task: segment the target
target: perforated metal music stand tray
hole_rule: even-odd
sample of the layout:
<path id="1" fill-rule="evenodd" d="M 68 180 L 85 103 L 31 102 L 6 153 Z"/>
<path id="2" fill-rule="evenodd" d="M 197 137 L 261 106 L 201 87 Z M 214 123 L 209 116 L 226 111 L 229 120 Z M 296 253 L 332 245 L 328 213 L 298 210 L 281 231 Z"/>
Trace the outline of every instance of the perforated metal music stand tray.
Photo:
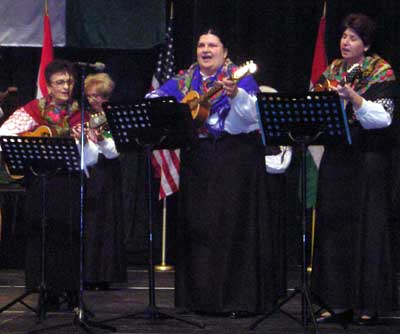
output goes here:
<path id="1" fill-rule="evenodd" d="M 161 98 L 146 99 L 130 103 L 108 103 L 105 107 L 107 120 L 116 145 L 119 152 L 125 152 L 137 148 L 142 148 L 149 145 L 153 149 L 173 149 L 190 145 L 196 140 L 196 134 L 191 115 L 186 104 L 177 103 L 175 97 L 159 97 Z"/>
<path id="2" fill-rule="evenodd" d="M 175 97 L 163 97 L 152 99 L 146 99 L 131 103 L 119 104 L 108 103 L 105 107 L 106 115 L 113 138 L 119 152 L 124 152 L 139 149 L 146 151 L 147 173 L 146 179 L 148 208 L 148 255 L 149 305 L 144 311 L 115 317 L 101 322 L 107 322 L 125 318 L 135 318 L 144 317 L 151 320 L 167 318 L 177 320 L 203 329 L 203 324 L 181 318 L 164 312 L 160 312 L 155 302 L 155 289 L 153 247 L 153 211 L 152 168 L 151 161 L 153 149 L 172 149 L 188 147 L 194 143 L 197 137 L 190 110 L 187 104 L 177 103 Z"/>
<path id="3" fill-rule="evenodd" d="M 349 128 L 349 120 L 340 98 L 336 92 L 308 92 L 303 94 L 259 93 L 257 105 L 259 119 L 264 145 L 282 145 L 298 147 L 301 155 L 301 193 L 302 215 L 302 265 L 301 286 L 295 288 L 293 293 L 277 304 L 275 308 L 265 314 L 251 325 L 249 329 L 254 329 L 258 324 L 279 310 L 294 320 L 298 321 L 305 329 L 308 325 L 308 319 L 310 315 L 316 334 L 318 329 L 313 309 L 308 283 L 306 260 L 307 239 L 306 230 L 306 199 L 307 187 L 306 154 L 307 146 L 312 144 L 329 145 L 351 145 L 352 141 Z M 301 294 L 302 300 L 301 321 L 280 308 L 298 294 Z"/>
<path id="4" fill-rule="evenodd" d="M 274 145 L 291 145 L 296 144 L 296 140 L 305 141 L 305 145 L 315 144 L 326 145 L 345 144 L 343 143 L 352 144 L 347 115 L 337 93 L 333 92 L 307 92 L 309 93 L 295 95 L 275 93 L 262 93 L 258 94 L 258 109 L 264 143 Z"/>
<path id="5" fill-rule="evenodd" d="M 40 178 L 42 195 L 41 224 L 41 280 L 39 285 L 36 289 L 29 290 L 0 309 L 0 313 L 19 302 L 37 314 L 40 323 L 44 320 L 46 312 L 45 302 L 47 287 L 45 274 L 46 270 L 46 183 L 47 177 L 63 171 L 71 173 L 79 173 L 80 169 L 80 156 L 76 145 L 74 139 L 70 138 L 36 137 L 26 137 L 2 136 L 0 139 L 0 144 L 5 162 L 8 167 L 10 173 L 16 175 L 25 175 L 29 172 Z M 30 306 L 22 300 L 34 292 L 39 292 L 38 305 L 37 309 Z"/>
<path id="6" fill-rule="evenodd" d="M 75 172 L 79 173 L 80 169 L 80 156 L 74 139 L 70 137 L 26 137 L 2 136 L 0 139 L 0 144 L 4 155 L 4 159 L 11 174 L 18 175 L 25 175 L 28 170 L 39 173 L 56 170 L 70 172 Z"/>

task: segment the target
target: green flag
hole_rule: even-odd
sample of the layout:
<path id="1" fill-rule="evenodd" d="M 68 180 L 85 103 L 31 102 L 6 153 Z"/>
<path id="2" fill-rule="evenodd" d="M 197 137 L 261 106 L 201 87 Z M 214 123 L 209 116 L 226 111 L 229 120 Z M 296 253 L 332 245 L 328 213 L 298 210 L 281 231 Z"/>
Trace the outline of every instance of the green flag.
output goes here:
<path id="1" fill-rule="evenodd" d="M 319 164 L 323 154 L 324 149 L 323 146 L 310 146 L 308 149 L 306 158 L 307 162 L 307 199 L 306 197 L 307 208 L 315 207 L 317 196 L 317 185 Z M 326 3 L 324 0 L 323 13 L 320 20 L 314 52 L 310 83 L 311 89 L 316 83 L 326 68 L 327 64 L 325 45 L 326 15 Z"/>
<path id="2" fill-rule="evenodd" d="M 144 49 L 153 47 L 164 42 L 166 21 L 166 7 L 165 0 L 99 0 L 93 1 L 82 0 L 78 1 L 68 1 L 66 13 L 66 31 L 67 45 L 72 47 L 91 48 L 130 49 Z"/>

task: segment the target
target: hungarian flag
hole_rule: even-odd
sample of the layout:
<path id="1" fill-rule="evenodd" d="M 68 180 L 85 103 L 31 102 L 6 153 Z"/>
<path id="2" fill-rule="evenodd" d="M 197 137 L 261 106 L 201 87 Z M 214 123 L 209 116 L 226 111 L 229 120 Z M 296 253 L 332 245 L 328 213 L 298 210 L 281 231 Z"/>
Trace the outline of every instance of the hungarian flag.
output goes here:
<path id="1" fill-rule="evenodd" d="M 153 151 L 152 164 L 155 170 L 155 175 L 160 178 L 160 182 L 159 199 L 163 199 L 179 190 L 180 151 L 179 149 L 173 150 L 167 150 L 157 150 Z M 173 43 L 173 8 L 171 3 L 171 12 L 165 38 L 165 44 L 161 49 L 158 58 L 156 70 L 153 76 L 151 86 L 151 91 L 159 88 L 162 84 L 173 76 L 174 72 L 175 63 Z"/>
<path id="2" fill-rule="evenodd" d="M 37 99 L 48 95 L 46 82 L 45 75 L 45 69 L 48 64 L 53 60 L 53 49 L 51 28 L 49 16 L 46 7 L 45 11 L 43 23 L 43 39 L 41 57 L 37 82 Z"/>
<path id="3" fill-rule="evenodd" d="M 319 145 L 312 145 L 308 147 L 307 157 L 307 195 L 306 202 L 307 208 L 315 207 L 317 195 L 317 189 L 318 171 L 321 159 L 324 151 L 324 147 Z M 312 67 L 310 83 L 310 89 L 314 88 L 313 87 L 327 67 L 327 63 L 325 45 L 326 15 L 326 1 L 324 1 L 323 13 L 320 20 L 317 38 L 315 46 Z"/>
<path id="4" fill-rule="evenodd" d="M 325 41 L 326 19 L 326 2 L 324 2 L 323 12 L 322 16 L 320 20 L 317 38 L 314 51 L 312 67 L 310 83 L 310 86 L 313 87 L 327 67 L 327 63 L 325 45 Z"/>

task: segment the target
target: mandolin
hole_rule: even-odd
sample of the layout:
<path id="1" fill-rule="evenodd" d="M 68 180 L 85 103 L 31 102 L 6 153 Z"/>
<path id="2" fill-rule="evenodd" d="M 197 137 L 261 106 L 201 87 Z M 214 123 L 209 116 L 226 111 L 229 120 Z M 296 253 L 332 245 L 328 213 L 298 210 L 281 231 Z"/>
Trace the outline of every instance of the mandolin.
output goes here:
<path id="1" fill-rule="evenodd" d="M 188 104 L 191 111 L 192 118 L 199 124 L 203 124 L 209 116 L 210 107 L 209 100 L 212 96 L 222 89 L 223 89 L 223 84 L 217 82 L 205 93 L 201 95 L 196 91 L 189 91 L 186 95 L 182 100 L 181 103 L 185 103 Z M 232 75 L 231 80 L 238 82 L 247 75 L 255 73 L 257 69 L 257 65 L 252 61 L 248 61 L 237 69 Z"/>
<path id="2" fill-rule="evenodd" d="M 108 128 L 108 124 L 105 112 L 104 111 L 100 111 L 95 113 L 90 113 L 90 118 L 88 123 L 87 124 L 90 129 L 97 129 L 101 131 L 106 131 L 110 128 Z"/>
<path id="3" fill-rule="evenodd" d="M 45 125 L 39 125 L 35 130 L 31 131 L 24 132 L 19 134 L 19 136 L 26 137 L 49 137 L 53 136 L 52 130 L 47 126 Z"/>
<path id="4" fill-rule="evenodd" d="M 51 130 L 48 126 L 44 125 L 39 125 L 36 129 L 32 131 L 28 131 L 20 133 L 18 136 L 27 137 L 49 137 L 53 136 L 53 134 Z M 12 180 L 19 180 L 23 179 L 24 175 L 14 175 L 10 173 L 8 168 L 6 164 L 4 165 L 5 169 L 10 176 Z"/>
<path id="5" fill-rule="evenodd" d="M 319 92 L 332 90 L 332 88 L 337 87 L 337 85 L 343 86 L 346 84 L 352 84 L 361 74 L 361 68 L 360 64 L 356 63 L 355 62 L 346 72 L 346 73 L 340 82 L 333 80 L 326 79 L 323 84 L 319 83 L 315 85 L 314 91 Z"/>

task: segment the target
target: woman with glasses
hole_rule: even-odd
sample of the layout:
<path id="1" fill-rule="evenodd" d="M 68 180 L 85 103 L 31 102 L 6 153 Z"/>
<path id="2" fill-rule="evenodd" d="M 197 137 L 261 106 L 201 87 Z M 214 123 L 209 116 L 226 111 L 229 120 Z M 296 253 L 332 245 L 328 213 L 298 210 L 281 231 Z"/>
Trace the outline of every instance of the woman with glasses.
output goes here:
<path id="1" fill-rule="evenodd" d="M 46 250 L 45 254 L 46 260 L 45 274 L 47 291 L 44 303 L 45 311 L 60 308 L 62 301 L 68 301 L 68 308 L 74 307 L 78 301 L 76 292 L 79 286 L 79 240 L 80 218 L 80 180 L 79 175 L 64 172 L 54 173 L 50 176 L 46 177 L 45 202 L 43 202 L 43 194 L 40 179 L 28 171 L 23 180 L 27 190 L 24 203 L 23 218 L 23 226 L 27 241 L 26 248 L 26 286 L 28 290 L 35 290 L 41 282 L 41 237 L 43 213 L 43 206 L 46 211 Z M 81 115 L 78 103 L 72 97 L 76 76 L 73 64 L 67 61 L 57 59 L 48 64 L 45 70 L 45 75 L 48 93 L 45 97 L 32 101 L 13 112 L 0 128 L 0 135 L 22 135 L 36 130 L 41 126 L 46 126 L 52 136 L 64 137 L 71 136 L 79 140 Z M 89 166 L 97 162 L 97 153 L 86 143 L 85 148 L 85 165 Z"/>
<path id="2" fill-rule="evenodd" d="M 103 103 L 108 101 L 114 88 L 114 83 L 108 74 L 104 73 L 87 75 L 84 84 L 85 90 L 89 105 L 88 111 L 89 119 L 87 126 L 87 135 L 89 143 L 98 154 L 98 159 L 94 168 L 90 168 L 90 177 L 86 181 L 85 214 L 85 248 L 84 275 L 85 287 L 90 290 L 107 290 L 112 282 L 125 282 L 127 277 L 122 210 L 122 192 L 121 167 L 119 157 L 114 141 L 108 128 L 107 120 L 103 108 Z"/>

